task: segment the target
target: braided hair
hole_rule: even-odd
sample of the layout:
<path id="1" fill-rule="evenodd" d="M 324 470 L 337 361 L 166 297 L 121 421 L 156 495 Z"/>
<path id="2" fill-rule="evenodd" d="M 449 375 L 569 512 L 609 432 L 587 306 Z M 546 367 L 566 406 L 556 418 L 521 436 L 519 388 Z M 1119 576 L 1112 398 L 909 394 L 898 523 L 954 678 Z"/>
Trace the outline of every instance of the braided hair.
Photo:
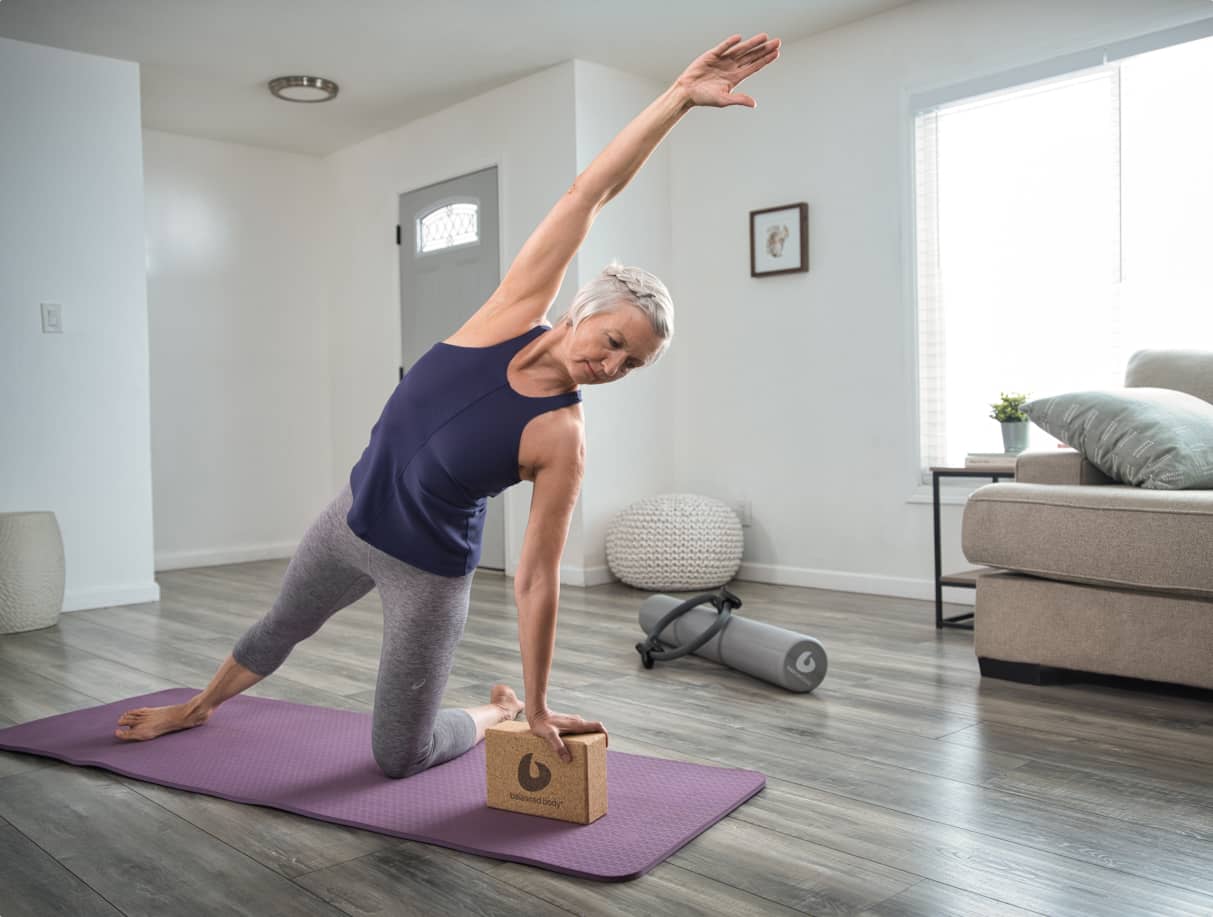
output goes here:
<path id="1" fill-rule="evenodd" d="M 570 308 L 560 321 L 569 321 L 575 329 L 585 319 L 594 314 L 615 311 L 621 303 L 634 306 L 646 314 L 655 333 L 662 343 L 652 362 L 656 362 L 668 347 L 673 335 L 673 304 L 668 290 L 662 281 L 653 274 L 638 267 L 625 266 L 613 260 L 602 271 L 599 276 L 584 284 L 578 291 Z"/>

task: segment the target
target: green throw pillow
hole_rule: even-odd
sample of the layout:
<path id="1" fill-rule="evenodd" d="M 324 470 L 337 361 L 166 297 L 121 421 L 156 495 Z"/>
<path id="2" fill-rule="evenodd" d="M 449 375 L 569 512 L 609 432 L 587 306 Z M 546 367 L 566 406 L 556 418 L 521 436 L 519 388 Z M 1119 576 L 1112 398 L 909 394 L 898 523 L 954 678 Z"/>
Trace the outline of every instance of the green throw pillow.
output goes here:
<path id="1" fill-rule="evenodd" d="M 1145 488 L 1163 490 L 1213 488 L 1213 405 L 1189 394 L 1168 389 L 1145 387 L 1074 392 L 1034 400 L 1022 406 L 1031 420 L 1053 436 L 1080 452 L 1089 462 L 1114 479 Z"/>

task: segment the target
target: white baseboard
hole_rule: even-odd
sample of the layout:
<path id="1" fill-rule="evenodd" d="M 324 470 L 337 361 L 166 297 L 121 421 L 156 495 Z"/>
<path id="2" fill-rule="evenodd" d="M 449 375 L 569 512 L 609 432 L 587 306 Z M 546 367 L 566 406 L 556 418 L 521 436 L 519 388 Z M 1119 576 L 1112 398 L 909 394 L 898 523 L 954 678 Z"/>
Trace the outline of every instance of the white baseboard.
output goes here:
<path id="1" fill-rule="evenodd" d="M 594 567 L 584 568 L 583 571 L 586 586 L 597 586 L 617 582 L 618 578 L 613 575 L 607 566 L 602 565 Z"/>
<path id="2" fill-rule="evenodd" d="M 933 601 L 934 597 L 933 579 L 928 578 L 891 577 L 883 575 L 763 564 L 743 563 L 737 575 L 736 580 Z M 180 552 L 156 555 L 156 571 L 221 565 L 261 560 L 290 558 L 298 547 L 293 542 L 219 550 Z M 618 581 L 606 565 L 587 567 L 566 564 L 561 566 L 561 584 L 586 588 Z M 945 587 L 945 601 L 950 604 L 971 605 L 975 604 L 975 590 Z M 159 600 L 159 590 L 157 585 L 155 598 L 142 598 L 127 602 L 107 601 L 98 605 L 77 605 L 70 609 Z"/>
<path id="3" fill-rule="evenodd" d="M 271 544 L 246 546 L 231 548 L 157 553 L 154 564 L 156 571 L 183 569 L 241 563 L 272 559 L 290 559 L 298 548 L 298 542 L 283 542 Z"/>
<path id="4" fill-rule="evenodd" d="M 934 601 L 934 580 L 927 578 L 890 577 L 884 575 L 747 563 L 743 563 L 736 577 L 736 580 L 823 589 L 835 591 Z M 561 583 L 572 586 L 589 587 L 618 581 L 606 565 L 589 568 L 566 565 L 561 567 Z M 950 604 L 971 605 L 975 604 L 975 590 L 945 587 L 945 601 Z"/>
<path id="5" fill-rule="evenodd" d="M 561 566 L 560 578 L 561 584 L 579 587 L 590 587 L 618 581 L 605 565 L 593 567 L 583 567 L 566 564 Z"/>
<path id="6" fill-rule="evenodd" d="M 824 589 L 847 592 L 934 601 L 934 581 L 929 578 L 890 577 L 885 575 L 747 563 L 743 563 L 736 579 L 766 583 Z M 945 587 L 944 600 L 950 604 L 975 605 L 975 590 Z"/>
<path id="7" fill-rule="evenodd" d="M 100 589 L 79 589 L 65 592 L 62 611 L 67 612 L 117 606 L 156 602 L 160 600 L 160 587 L 156 582 L 148 584 L 111 587 Z"/>
<path id="8" fill-rule="evenodd" d="M 155 554 L 154 566 L 155 572 L 249 562 L 260 560 L 290 558 L 297 548 L 297 543 L 280 543 L 216 550 L 187 551 Z M 73 590 L 65 593 L 63 612 L 68 612 L 107 607 L 160 601 L 160 587 L 156 582 L 146 585 L 93 589 Z"/>

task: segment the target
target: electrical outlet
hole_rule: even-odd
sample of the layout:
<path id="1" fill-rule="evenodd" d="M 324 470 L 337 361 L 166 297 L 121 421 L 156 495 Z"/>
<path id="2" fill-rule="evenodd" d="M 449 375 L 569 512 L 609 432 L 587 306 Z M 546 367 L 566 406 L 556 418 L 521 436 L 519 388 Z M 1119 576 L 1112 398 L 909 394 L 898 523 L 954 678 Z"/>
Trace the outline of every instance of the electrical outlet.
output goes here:
<path id="1" fill-rule="evenodd" d="M 743 527 L 748 527 L 752 525 L 752 517 L 751 504 L 749 500 L 737 500 L 732 504 L 732 508 Z"/>

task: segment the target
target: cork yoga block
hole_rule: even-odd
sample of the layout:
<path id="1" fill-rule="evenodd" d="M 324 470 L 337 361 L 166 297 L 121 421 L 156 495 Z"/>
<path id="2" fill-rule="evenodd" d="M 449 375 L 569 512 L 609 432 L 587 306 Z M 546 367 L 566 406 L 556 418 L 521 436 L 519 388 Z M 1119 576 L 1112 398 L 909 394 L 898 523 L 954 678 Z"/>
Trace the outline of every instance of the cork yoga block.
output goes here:
<path id="1" fill-rule="evenodd" d="M 528 723 L 510 721 L 488 728 L 485 735 L 487 803 L 490 807 L 582 824 L 590 824 L 607 813 L 606 750 L 608 737 L 602 733 L 563 735 L 562 739 L 572 756 L 572 762 L 562 762 L 543 740 L 530 734 Z"/>

